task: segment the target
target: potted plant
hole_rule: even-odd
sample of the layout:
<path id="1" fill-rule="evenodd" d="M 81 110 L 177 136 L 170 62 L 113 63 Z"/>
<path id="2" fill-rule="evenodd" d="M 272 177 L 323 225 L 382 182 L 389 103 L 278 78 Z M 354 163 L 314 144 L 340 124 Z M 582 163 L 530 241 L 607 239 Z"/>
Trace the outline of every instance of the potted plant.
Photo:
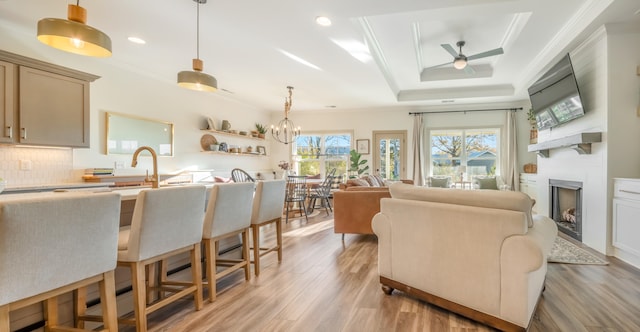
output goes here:
<path id="1" fill-rule="evenodd" d="M 266 127 L 265 127 L 261 124 L 260 123 L 256 123 L 255 126 L 258 133 L 258 137 L 261 138 L 265 138 L 265 135 L 267 131 Z"/>
<path id="2" fill-rule="evenodd" d="M 361 154 L 354 149 L 350 150 L 350 166 L 349 170 L 350 174 L 349 178 L 357 178 L 361 176 L 365 172 L 370 168 L 367 164 L 366 166 L 367 160 L 361 160 Z"/>

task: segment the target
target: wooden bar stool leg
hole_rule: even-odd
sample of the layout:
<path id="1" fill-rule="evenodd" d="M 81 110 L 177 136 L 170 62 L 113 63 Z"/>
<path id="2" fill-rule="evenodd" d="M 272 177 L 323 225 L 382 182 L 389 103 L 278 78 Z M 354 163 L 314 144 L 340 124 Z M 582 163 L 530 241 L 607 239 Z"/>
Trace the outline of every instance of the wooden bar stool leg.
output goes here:
<path id="1" fill-rule="evenodd" d="M 205 246 L 205 261 L 206 265 L 205 270 L 207 280 L 209 295 L 209 301 L 211 302 L 215 301 L 216 297 L 216 260 L 214 250 L 214 246 L 211 239 L 204 240 Z"/>
<path id="2" fill-rule="evenodd" d="M 45 319 L 46 323 L 45 327 L 45 331 L 49 331 L 50 329 L 59 325 L 58 308 L 58 296 L 53 297 L 49 298 L 45 301 Z"/>
<path id="3" fill-rule="evenodd" d="M 259 226 L 257 225 L 252 225 L 253 248 L 254 254 L 254 272 L 256 276 L 259 276 L 260 270 L 260 254 L 259 233 Z"/>
<path id="4" fill-rule="evenodd" d="M 2 305 L 4 306 L 0 306 L 0 332 L 10 332 L 10 322 L 9 305 Z"/>
<path id="5" fill-rule="evenodd" d="M 99 283 L 99 288 L 100 292 L 102 315 L 104 324 L 104 328 L 110 331 L 118 331 L 118 323 L 116 299 L 115 280 L 115 270 L 104 272 L 103 279 Z"/>
<path id="6" fill-rule="evenodd" d="M 242 251 L 243 249 L 242 256 L 243 261 L 244 259 L 245 264 L 244 266 L 245 280 L 250 280 L 250 263 L 249 242 L 249 229 L 247 228 L 241 233 L 242 235 Z"/>
<path id="7" fill-rule="evenodd" d="M 277 244 L 278 248 L 277 251 L 278 257 L 278 261 L 281 262 L 282 260 L 282 231 L 281 218 L 276 219 L 276 228 Z"/>
<path id="8" fill-rule="evenodd" d="M 194 298 L 196 310 L 201 310 L 203 307 L 202 275 L 201 258 L 201 250 L 200 243 L 196 243 L 198 244 L 194 244 L 191 250 L 191 263 L 192 279 L 195 286 L 196 290 L 194 294 Z M 215 279 L 213 279 L 214 284 L 215 286 Z"/>
<path id="9" fill-rule="evenodd" d="M 74 290 L 74 303 L 75 309 L 74 307 L 75 327 L 77 328 L 84 329 L 85 324 L 83 319 L 78 318 L 86 315 L 86 296 L 87 292 L 86 287 L 82 287 Z"/>
<path id="10" fill-rule="evenodd" d="M 147 332 L 146 303 L 146 295 L 145 272 L 145 266 L 137 261 L 130 264 L 132 276 L 132 285 L 134 305 L 134 313 L 136 324 L 136 332 Z"/>

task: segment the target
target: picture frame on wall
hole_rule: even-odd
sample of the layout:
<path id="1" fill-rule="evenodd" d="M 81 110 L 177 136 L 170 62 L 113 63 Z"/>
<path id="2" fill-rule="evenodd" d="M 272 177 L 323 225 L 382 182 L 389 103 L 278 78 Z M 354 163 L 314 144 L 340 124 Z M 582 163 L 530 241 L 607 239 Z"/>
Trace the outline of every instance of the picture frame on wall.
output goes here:
<path id="1" fill-rule="evenodd" d="M 257 146 L 256 148 L 256 152 L 261 155 L 266 155 L 266 148 L 263 146 Z"/>
<path id="2" fill-rule="evenodd" d="M 357 139 L 356 142 L 356 151 L 361 154 L 366 155 L 366 154 L 370 154 L 370 140 L 368 139 Z"/>

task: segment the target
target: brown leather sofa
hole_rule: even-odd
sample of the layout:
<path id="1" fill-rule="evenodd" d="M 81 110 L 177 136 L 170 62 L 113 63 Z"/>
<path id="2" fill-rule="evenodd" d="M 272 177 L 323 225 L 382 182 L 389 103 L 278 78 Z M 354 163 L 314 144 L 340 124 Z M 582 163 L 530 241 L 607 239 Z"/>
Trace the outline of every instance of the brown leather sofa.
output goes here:
<path id="1" fill-rule="evenodd" d="M 341 190 L 333 192 L 334 216 L 334 233 L 365 234 L 374 234 L 371 225 L 371 221 L 374 215 L 380 211 L 380 202 L 381 198 L 390 197 L 389 187 L 367 187 L 350 185 L 349 181 L 345 184 L 341 184 Z M 413 180 L 401 180 L 405 183 L 413 184 Z"/>

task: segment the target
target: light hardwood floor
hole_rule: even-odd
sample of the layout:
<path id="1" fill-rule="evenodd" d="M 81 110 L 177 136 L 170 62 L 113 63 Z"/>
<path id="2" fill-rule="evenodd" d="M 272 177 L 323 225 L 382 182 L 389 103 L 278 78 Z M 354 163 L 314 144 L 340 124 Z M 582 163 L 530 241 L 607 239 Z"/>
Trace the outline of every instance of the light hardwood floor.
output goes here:
<path id="1" fill-rule="evenodd" d="M 218 297 L 214 303 L 206 303 L 203 310 L 195 312 L 192 300 L 185 300 L 151 315 L 149 321 L 149 331 L 418 331 L 491 331 L 491 329 L 464 318 L 411 298 L 396 290 L 391 297 L 384 294 L 380 288 L 377 272 L 377 241 L 375 236 L 347 235 L 343 243 L 341 235 L 333 233 L 332 217 L 322 212 L 305 223 L 296 218 L 284 227 L 284 245 L 283 262 L 278 265 L 275 253 L 265 256 L 261 276 L 245 283 L 241 270 L 218 282 Z M 546 288 L 535 315 L 530 331 L 640 331 L 640 271 L 614 258 L 609 257 L 610 266 L 549 264 Z M 121 326 L 121 331 L 132 331 L 127 327 Z M 469 282 L 473 283 L 473 276 L 469 276 Z"/>

